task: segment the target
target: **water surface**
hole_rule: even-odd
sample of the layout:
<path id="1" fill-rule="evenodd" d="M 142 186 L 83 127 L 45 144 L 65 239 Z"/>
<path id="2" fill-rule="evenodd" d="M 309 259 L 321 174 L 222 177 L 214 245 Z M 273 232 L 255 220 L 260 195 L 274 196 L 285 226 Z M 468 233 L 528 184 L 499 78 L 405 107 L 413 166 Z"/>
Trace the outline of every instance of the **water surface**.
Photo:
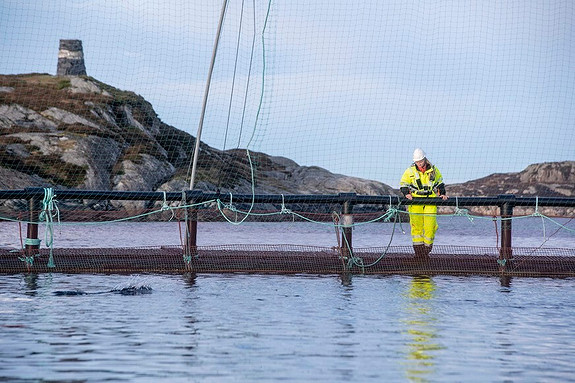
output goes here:
<path id="1" fill-rule="evenodd" d="M 496 277 L 463 277 L 355 276 L 348 281 L 335 276 L 217 275 L 115 275 L 20 274 L 0 276 L 0 380 L 20 382 L 31 381 L 129 381 L 218 382 L 244 381 L 345 382 L 351 381 L 482 382 L 569 381 L 573 379 L 572 357 L 575 353 L 575 279 L 517 278 L 503 283 Z M 150 286 L 152 294 L 128 295 L 104 292 L 128 286 Z M 97 294 L 58 296 L 55 291 L 80 290 Z"/>
<path id="2" fill-rule="evenodd" d="M 258 275 L 236 274 L 162 275 L 48 274 L 0 275 L 0 381 L 21 382 L 127 381 L 206 382 L 268 381 L 297 382 L 398 382 L 573 382 L 575 346 L 575 279 L 472 277 L 354 276 L 348 279 L 337 275 Z M 222 223 L 199 223 L 198 245 L 243 244 L 293 244 L 323 246 L 338 245 L 333 226 L 304 223 L 248 223 L 238 226 Z M 178 222 L 93 225 L 55 225 L 54 247 L 101 247 L 178 245 L 181 241 Z M 436 244 L 496 247 L 498 222 L 452 217 L 441 219 Z M 554 225 L 537 218 L 513 221 L 514 246 L 574 247 L 573 221 L 563 220 L 570 230 L 558 230 Z M 354 228 L 354 247 L 375 247 L 410 244 L 408 225 L 372 224 Z M 20 247 L 19 225 L 3 221 L 0 225 L 0 246 Z M 122 295 L 116 291 L 130 287 L 150 287 L 151 294 Z M 58 295 L 63 291 L 83 291 L 84 295 Z"/>

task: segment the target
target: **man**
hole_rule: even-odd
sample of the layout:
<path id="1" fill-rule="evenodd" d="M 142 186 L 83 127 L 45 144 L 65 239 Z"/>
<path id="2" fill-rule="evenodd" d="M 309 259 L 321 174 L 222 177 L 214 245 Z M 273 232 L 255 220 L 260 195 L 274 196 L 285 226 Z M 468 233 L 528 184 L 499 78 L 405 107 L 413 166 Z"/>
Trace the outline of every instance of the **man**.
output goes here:
<path id="1" fill-rule="evenodd" d="M 416 148 L 413 154 L 413 164 L 406 170 L 401 178 L 400 185 L 400 190 L 405 197 L 410 200 L 417 198 L 428 198 L 439 197 L 445 200 L 449 197 L 445 194 L 445 186 L 443 182 L 443 178 L 438 168 L 430 163 L 422 149 Z M 410 214 L 410 222 L 412 239 L 415 256 L 419 258 L 427 258 L 432 249 L 436 231 L 438 227 L 436 218 L 437 210 L 437 205 L 408 205 L 408 211 Z"/>

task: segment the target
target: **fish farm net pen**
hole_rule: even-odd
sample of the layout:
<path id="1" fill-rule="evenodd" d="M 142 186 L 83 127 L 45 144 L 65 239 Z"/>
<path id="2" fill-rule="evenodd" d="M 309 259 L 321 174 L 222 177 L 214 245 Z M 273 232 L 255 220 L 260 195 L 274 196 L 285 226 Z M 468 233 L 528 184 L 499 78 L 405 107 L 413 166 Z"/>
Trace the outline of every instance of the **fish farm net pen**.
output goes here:
<path id="1" fill-rule="evenodd" d="M 347 193 L 332 195 L 238 195 L 189 191 L 180 193 L 71 190 L 56 190 L 49 188 L 27 188 L 29 189 L 0 191 L 0 199 L 26 202 L 12 205 L 29 208 L 8 212 L 3 209 L 0 219 L 26 225 L 25 238 L 21 238 L 21 248 L 0 248 L 0 273 L 41 272 L 89 273 L 100 272 L 205 272 L 209 273 L 240 272 L 256 273 L 373 274 L 418 274 L 536 276 L 566 277 L 575 275 L 575 248 L 521 247 L 512 246 L 512 221 L 531 217 L 539 218 L 551 228 L 549 237 L 561 230 L 573 232 L 572 227 L 540 212 L 545 207 L 575 207 L 575 198 L 545 198 L 504 195 L 492 197 L 460 197 L 444 200 L 437 198 L 412 201 L 395 196 L 366 196 Z M 484 219 L 494 220 L 499 243 L 491 247 L 436 244 L 428 257 L 418 257 L 410 246 L 393 245 L 394 232 L 404 229 L 413 214 L 406 211 L 405 206 L 418 203 L 435 204 L 442 209 L 441 216 L 465 217 L 470 221 Z M 59 248 L 54 246 L 54 226 L 61 225 L 120 224 L 133 221 L 178 221 L 180 245 L 98 248 Z M 315 246 L 292 244 L 257 244 L 257 232 L 252 244 L 202 246 L 197 244 L 197 228 L 203 221 L 219 221 L 238 226 L 248 222 L 303 222 L 333 228 L 337 239 L 332 246 Z M 67 210 L 68 205 L 79 199 L 92 199 L 102 205 L 104 201 L 117 200 L 144 201 L 156 206 L 133 211 L 82 211 Z M 378 224 L 392 225 L 391 236 L 379 247 L 353 247 L 353 231 L 361 226 Z M 494 206 L 501 211 L 497 217 L 473 214 L 472 207 Z M 514 215 L 514 208 L 532 209 L 532 214 Z M 39 238 L 39 226 L 44 228 L 44 238 Z M 23 235 L 19 229 L 15 235 Z"/>

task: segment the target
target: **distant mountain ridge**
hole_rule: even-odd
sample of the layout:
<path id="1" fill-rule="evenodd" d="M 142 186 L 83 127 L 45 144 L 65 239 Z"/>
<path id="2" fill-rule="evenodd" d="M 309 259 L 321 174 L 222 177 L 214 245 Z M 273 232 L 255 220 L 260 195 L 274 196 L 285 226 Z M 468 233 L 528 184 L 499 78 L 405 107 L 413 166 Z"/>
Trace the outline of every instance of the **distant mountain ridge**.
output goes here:
<path id="1" fill-rule="evenodd" d="M 100 190 L 141 190 L 180 191 L 188 188 L 186 176 L 195 140 L 193 136 L 164 123 L 159 119 L 150 103 L 135 93 L 117 89 L 87 76 L 54 76 L 46 74 L 28 74 L 24 75 L 0 75 L 0 189 L 19 189 L 32 186 Z M 255 187 L 256 193 L 291 194 L 333 194 L 349 192 L 365 195 L 399 194 L 397 189 L 377 181 L 335 174 L 319 167 L 300 166 L 290 159 L 259 153 L 252 153 L 259 177 Z M 504 194 L 535 196 L 575 196 L 575 161 L 531 164 L 523 172 L 496 174 L 459 184 L 447 185 L 448 194 L 455 196 L 480 196 Z M 221 151 L 202 143 L 198 165 L 197 188 L 208 191 L 251 193 L 250 166 L 242 149 Z"/>

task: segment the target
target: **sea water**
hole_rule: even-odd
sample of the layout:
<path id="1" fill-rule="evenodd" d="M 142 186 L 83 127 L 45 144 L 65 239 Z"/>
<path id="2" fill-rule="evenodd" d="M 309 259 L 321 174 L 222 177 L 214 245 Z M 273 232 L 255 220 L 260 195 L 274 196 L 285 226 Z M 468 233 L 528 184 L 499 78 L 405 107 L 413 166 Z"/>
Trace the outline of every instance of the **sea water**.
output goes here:
<path id="1" fill-rule="evenodd" d="M 575 330 L 575 278 L 519 278 L 434 276 L 430 277 L 400 276 L 278 275 L 244 274 L 45 274 L 0 275 L 0 381 L 20 382 L 133 381 L 150 382 L 234 382 L 257 381 L 308 382 L 396 382 L 565 382 L 574 380 Z M 232 225 L 220 223 L 199 223 L 199 245 L 246 243 L 288 243 L 330 246 L 338 240 L 332 227 L 293 223 Z M 179 244 L 179 230 L 177 222 L 89 226 L 63 226 L 54 230 L 54 245 L 64 247 L 107 247 L 137 245 Z M 465 245 L 495 246 L 497 235 L 492 222 L 464 224 L 466 220 L 441 222 L 437 240 L 447 244 L 463 240 Z M 528 223 L 514 223 L 514 245 L 573 247 L 573 234 L 567 230 L 558 231 L 536 219 Z M 409 233 L 387 223 L 355 228 L 354 243 L 365 247 L 409 243 Z M 0 230 L 2 246 L 13 246 L 18 243 L 17 224 L 1 223 Z M 118 292 L 129 287 L 145 287 L 140 294 L 122 294 Z M 73 295 L 59 294 L 68 291 L 83 292 Z"/>
<path id="2" fill-rule="evenodd" d="M 127 381 L 212 382 L 278 381 L 297 382 L 382 382 L 409 381 L 422 382 L 564 382 L 573 380 L 575 347 L 575 279 L 516 278 L 503 284 L 497 277 L 466 277 L 356 276 L 344 281 L 338 276 L 215 274 L 158 275 L 154 274 L 118 275 L 19 274 L 0 276 L 0 381 L 21 382 Z M 151 294 L 121 295 L 111 290 L 134 285 L 151 287 Z M 81 289 L 85 295 L 61 296 L 55 292 Z"/>

